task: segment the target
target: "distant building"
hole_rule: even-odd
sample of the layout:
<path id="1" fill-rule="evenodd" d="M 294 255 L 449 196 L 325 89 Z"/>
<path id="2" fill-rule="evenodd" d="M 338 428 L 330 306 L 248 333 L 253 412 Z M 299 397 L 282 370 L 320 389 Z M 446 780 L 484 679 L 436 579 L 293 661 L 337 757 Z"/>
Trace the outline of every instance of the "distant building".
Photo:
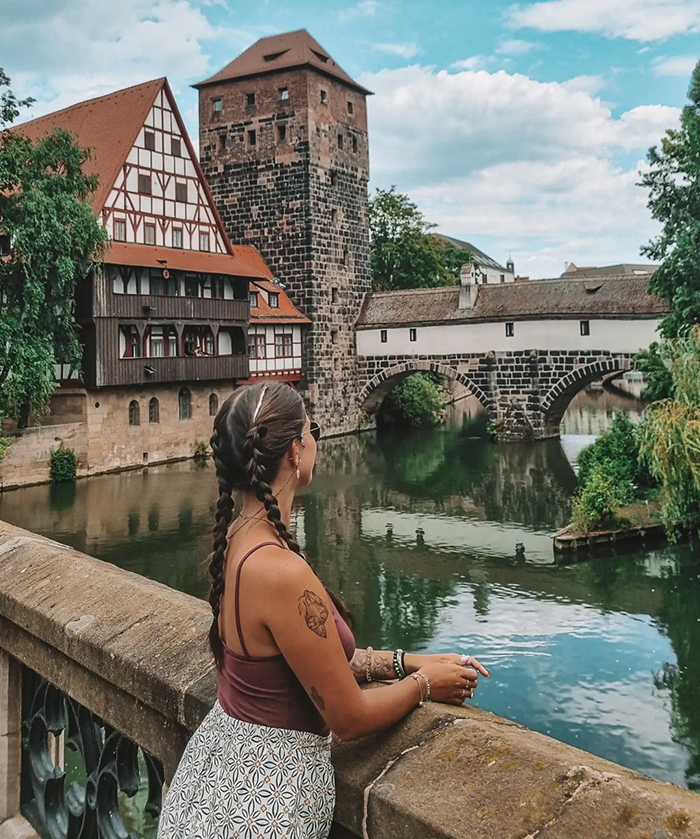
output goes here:
<path id="1" fill-rule="evenodd" d="M 470 243 L 438 233 L 431 234 L 458 250 L 463 250 L 469 254 L 471 261 L 475 268 L 477 284 L 495 284 L 515 282 L 515 267 L 513 262 L 510 258 L 504 266 Z"/>
<path id="2" fill-rule="evenodd" d="M 85 170 L 97 174 L 100 181 L 92 203 L 111 238 L 104 262 L 80 288 L 75 306 L 85 353 L 79 379 L 66 380 L 53 401 L 56 413 L 82 423 L 76 444 L 85 471 L 97 471 L 192 455 L 193 442 L 210 437 L 212 417 L 238 381 L 249 379 L 247 333 L 249 318 L 249 281 L 266 281 L 269 273 L 263 264 L 237 256 L 222 224 L 166 79 L 158 79 L 69 107 L 14 128 L 33 140 L 58 127 L 69 130 L 82 146 L 92 149 Z"/>
<path id="3" fill-rule="evenodd" d="M 333 432 L 356 429 L 359 417 L 354 324 L 371 285 L 370 274 L 367 183 L 369 166 L 367 132 L 366 89 L 353 80 L 304 29 L 261 39 L 216 74 L 198 84 L 201 163 L 231 240 L 257 247 L 276 280 L 281 282 L 294 305 L 310 320 L 303 346 L 304 377 L 300 385 L 311 414 Z"/>
<path id="4" fill-rule="evenodd" d="M 601 267 L 585 266 L 577 266 L 572 262 L 567 264 L 566 268 L 560 277 L 574 279 L 613 276 L 649 276 L 655 272 L 659 266 L 654 264 L 636 264 L 624 263 Z"/>

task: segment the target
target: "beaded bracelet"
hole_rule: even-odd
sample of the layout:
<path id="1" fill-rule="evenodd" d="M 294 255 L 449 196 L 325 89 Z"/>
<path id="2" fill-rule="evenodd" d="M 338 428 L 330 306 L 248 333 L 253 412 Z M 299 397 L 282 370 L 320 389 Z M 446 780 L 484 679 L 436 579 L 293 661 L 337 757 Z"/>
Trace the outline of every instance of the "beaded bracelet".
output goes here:
<path id="1" fill-rule="evenodd" d="M 373 649 L 370 645 L 367 648 L 366 666 L 365 673 L 367 683 L 373 681 L 371 672 L 372 658 Z"/>
<path id="2" fill-rule="evenodd" d="M 393 657 L 393 665 L 396 676 L 401 679 L 405 678 L 407 674 L 406 673 L 404 665 L 404 654 L 403 650 L 397 648 L 394 652 Z"/>

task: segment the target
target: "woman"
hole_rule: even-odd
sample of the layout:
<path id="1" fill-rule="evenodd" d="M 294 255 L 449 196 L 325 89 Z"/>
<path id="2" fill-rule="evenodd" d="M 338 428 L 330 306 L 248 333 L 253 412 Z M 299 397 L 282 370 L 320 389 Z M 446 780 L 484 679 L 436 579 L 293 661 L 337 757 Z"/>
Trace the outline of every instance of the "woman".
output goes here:
<path id="1" fill-rule="evenodd" d="M 301 397 L 286 384 L 276 383 L 243 387 L 223 404 L 215 420 L 211 445 L 220 489 L 210 564 L 212 621 L 209 640 L 217 668 L 218 700 L 188 743 L 165 800 L 159 826 L 159 839 L 183 839 L 248 836 L 270 839 L 320 839 L 329 835 L 336 791 L 330 756 L 331 730 L 342 740 L 356 739 L 390 726 L 428 699 L 458 706 L 474 694 L 478 673 L 489 675 L 476 659 L 457 655 L 420 656 L 391 651 L 356 650 L 345 606 L 316 576 L 288 529 L 295 490 L 311 483 L 320 429 L 308 420 Z M 379 690 L 362 691 L 357 683 L 379 678 L 399 680 Z M 244 492 L 242 508 L 232 525 L 235 490 Z"/>

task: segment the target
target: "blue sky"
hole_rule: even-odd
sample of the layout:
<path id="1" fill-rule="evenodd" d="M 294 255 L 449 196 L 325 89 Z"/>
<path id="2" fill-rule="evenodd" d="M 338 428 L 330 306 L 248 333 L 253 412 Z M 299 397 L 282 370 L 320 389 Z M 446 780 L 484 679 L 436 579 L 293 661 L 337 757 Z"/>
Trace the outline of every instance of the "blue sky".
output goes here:
<path id="1" fill-rule="evenodd" d="M 188 85 L 216 71 L 259 37 L 305 26 L 350 74 L 376 93 L 369 102 L 372 187 L 393 185 L 409 194 L 441 231 L 469 239 L 503 262 L 512 253 L 518 271 L 529 276 L 558 276 L 567 260 L 587 265 L 639 260 L 639 246 L 656 232 L 637 181 L 647 148 L 677 122 L 693 64 L 700 56 L 700 0 L 544 0 L 518 3 L 496 0 L 362 0 L 346 2 L 264 0 L 256 4 L 211 0 L 0 0 L 4 25 L 0 33 L 0 61 L 19 93 L 37 98 L 32 116 L 161 75 L 168 75 L 194 140 L 197 135 L 196 94 Z"/>

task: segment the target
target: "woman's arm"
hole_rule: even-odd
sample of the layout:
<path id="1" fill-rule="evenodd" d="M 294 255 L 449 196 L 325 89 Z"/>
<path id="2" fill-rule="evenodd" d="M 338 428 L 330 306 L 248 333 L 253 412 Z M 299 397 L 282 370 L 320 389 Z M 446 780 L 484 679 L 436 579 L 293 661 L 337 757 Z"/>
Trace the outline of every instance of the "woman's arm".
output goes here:
<path id="1" fill-rule="evenodd" d="M 392 680 L 400 677 L 394 667 L 394 650 L 373 650 L 370 657 L 370 673 L 372 680 Z M 428 655 L 405 653 L 404 658 L 405 671 L 407 675 L 416 672 L 431 661 L 446 660 L 456 663 L 464 663 L 460 654 L 434 655 Z M 368 649 L 357 648 L 350 662 L 352 673 L 358 683 L 367 682 Z M 482 675 L 489 677 L 488 671 L 473 657 L 469 657 L 468 666 L 476 668 Z"/>

